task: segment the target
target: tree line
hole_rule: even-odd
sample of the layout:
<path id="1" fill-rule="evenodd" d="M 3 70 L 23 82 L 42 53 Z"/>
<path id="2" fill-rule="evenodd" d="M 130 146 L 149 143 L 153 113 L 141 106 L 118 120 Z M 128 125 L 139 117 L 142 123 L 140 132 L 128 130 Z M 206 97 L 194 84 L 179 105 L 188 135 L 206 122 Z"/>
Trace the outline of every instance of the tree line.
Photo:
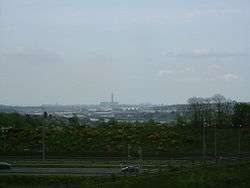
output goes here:
<path id="1" fill-rule="evenodd" d="M 250 127 L 250 103 L 240 103 L 229 99 L 219 94 L 207 98 L 197 97 L 193 97 L 187 100 L 188 103 L 185 110 L 181 111 L 177 117 L 175 122 L 169 123 L 172 125 L 188 125 L 194 127 L 221 127 L 226 128 L 239 127 L 243 127 L 245 128 Z M 44 125 L 46 121 L 46 126 L 51 127 L 78 126 L 82 126 L 86 124 L 86 121 L 80 121 L 76 114 L 73 117 L 69 118 L 54 117 L 48 114 L 46 118 L 42 115 L 24 115 L 17 113 L 8 113 L 0 112 L 0 127 L 25 128 L 38 128 Z M 107 123 L 101 120 L 95 125 L 109 126 L 107 125 L 122 124 L 141 125 L 142 123 L 120 123 L 115 119 L 111 119 Z M 153 120 L 143 123 L 144 125 L 157 125 L 158 123 Z"/>
<path id="2" fill-rule="evenodd" d="M 177 124 L 187 124 L 191 125 L 195 127 L 221 127 L 225 128 L 236 127 L 245 127 L 245 128 L 250 126 L 250 103 L 240 103 L 226 98 L 219 94 L 213 96 L 208 98 L 197 97 L 193 97 L 188 100 L 189 108 L 188 112 L 177 120 Z"/>

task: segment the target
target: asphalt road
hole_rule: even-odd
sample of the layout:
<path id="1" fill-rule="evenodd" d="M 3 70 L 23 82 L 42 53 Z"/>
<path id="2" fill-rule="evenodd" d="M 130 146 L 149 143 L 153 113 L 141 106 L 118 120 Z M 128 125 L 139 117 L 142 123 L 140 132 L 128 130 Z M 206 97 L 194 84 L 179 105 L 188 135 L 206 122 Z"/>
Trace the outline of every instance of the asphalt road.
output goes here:
<path id="1" fill-rule="evenodd" d="M 14 167 L 10 169 L 4 169 L 0 170 L 0 175 L 3 174 L 20 174 L 39 175 L 75 175 L 94 176 L 101 176 L 115 174 L 120 174 L 120 169 L 118 168 L 22 168 Z"/>

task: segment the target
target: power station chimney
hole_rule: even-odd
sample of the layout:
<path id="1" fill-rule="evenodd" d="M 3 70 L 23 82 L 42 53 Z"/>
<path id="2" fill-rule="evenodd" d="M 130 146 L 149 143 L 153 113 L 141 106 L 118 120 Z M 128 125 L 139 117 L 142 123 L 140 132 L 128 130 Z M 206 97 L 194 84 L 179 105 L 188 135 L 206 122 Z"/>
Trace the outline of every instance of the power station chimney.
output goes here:
<path id="1" fill-rule="evenodd" d="M 115 94 L 111 93 L 111 102 L 113 105 L 114 101 L 114 95 Z"/>

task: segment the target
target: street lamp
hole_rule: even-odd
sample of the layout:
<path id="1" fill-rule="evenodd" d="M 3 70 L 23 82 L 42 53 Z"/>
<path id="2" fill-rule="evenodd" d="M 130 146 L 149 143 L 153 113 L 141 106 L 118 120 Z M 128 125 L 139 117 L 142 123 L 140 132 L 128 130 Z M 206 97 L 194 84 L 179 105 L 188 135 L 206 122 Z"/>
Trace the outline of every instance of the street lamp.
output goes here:
<path id="1" fill-rule="evenodd" d="M 46 122 L 48 115 L 46 111 L 45 111 L 43 115 L 44 121 L 43 120 L 42 134 L 42 160 L 45 160 L 45 128 Z"/>
<path id="2" fill-rule="evenodd" d="M 131 148 L 130 144 L 128 144 L 127 149 L 127 154 L 128 160 L 131 158 L 130 151 L 132 147 Z"/>
<path id="3" fill-rule="evenodd" d="M 5 154 L 6 150 L 6 135 L 8 131 L 6 130 L 8 129 L 1 128 L 1 132 L 3 140 L 3 151 Z"/>
<path id="4" fill-rule="evenodd" d="M 205 164 L 206 156 L 206 125 L 207 124 L 203 123 L 203 161 Z"/>
<path id="5" fill-rule="evenodd" d="M 241 129 L 242 125 L 239 125 L 238 128 L 238 155 L 240 155 L 241 151 Z"/>
<path id="6" fill-rule="evenodd" d="M 215 160 L 217 163 L 217 126 L 215 122 L 214 127 L 214 154 Z"/>

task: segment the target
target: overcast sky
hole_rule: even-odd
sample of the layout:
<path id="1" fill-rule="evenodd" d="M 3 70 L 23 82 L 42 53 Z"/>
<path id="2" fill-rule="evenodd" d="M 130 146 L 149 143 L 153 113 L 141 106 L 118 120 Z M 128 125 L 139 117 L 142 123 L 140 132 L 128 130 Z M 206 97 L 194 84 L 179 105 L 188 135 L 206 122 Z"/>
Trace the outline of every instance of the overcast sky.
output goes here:
<path id="1" fill-rule="evenodd" d="M 185 103 L 188 98 L 194 96 L 207 97 L 219 92 L 229 98 L 242 101 L 250 101 L 250 0 L 174 0 L 104 0 L 0 0 L 0 104 L 23 105 L 57 104 L 93 104 L 110 99 L 110 93 L 114 92 L 116 100 L 122 103 L 143 103 L 147 102 L 160 104 Z"/>

